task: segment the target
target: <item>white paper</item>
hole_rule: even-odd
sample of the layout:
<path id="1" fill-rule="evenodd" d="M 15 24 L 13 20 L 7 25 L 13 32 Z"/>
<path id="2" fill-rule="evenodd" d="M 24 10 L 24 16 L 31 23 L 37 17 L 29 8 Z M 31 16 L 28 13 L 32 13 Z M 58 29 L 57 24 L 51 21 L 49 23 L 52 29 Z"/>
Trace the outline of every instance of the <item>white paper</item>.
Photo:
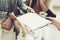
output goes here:
<path id="1" fill-rule="evenodd" d="M 44 18 L 35 13 L 31 14 L 33 13 L 29 13 L 25 14 L 21 16 L 17 17 L 17 20 L 21 21 L 21 22 L 27 26 L 32 29 L 36 29 L 37 28 L 42 27 L 52 22 L 48 20 L 47 20 Z"/>

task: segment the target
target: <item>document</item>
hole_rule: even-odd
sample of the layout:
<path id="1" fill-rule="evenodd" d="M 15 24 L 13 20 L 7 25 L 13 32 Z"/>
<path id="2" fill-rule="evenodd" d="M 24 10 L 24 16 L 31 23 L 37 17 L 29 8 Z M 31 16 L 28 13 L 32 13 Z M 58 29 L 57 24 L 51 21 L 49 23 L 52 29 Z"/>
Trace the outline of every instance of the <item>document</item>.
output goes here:
<path id="1" fill-rule="evenodd" d="M 18 20 L 22 22 L 23 24 L 27 26 L 33 30 L 38 28 L 42 28 L 42 27 L 46 26 L 46 25 L 51 23 L 52 22 L 42 17 L 35 13 L 27 13 L 21 16 L 18 16 L 17 19 Z"/>

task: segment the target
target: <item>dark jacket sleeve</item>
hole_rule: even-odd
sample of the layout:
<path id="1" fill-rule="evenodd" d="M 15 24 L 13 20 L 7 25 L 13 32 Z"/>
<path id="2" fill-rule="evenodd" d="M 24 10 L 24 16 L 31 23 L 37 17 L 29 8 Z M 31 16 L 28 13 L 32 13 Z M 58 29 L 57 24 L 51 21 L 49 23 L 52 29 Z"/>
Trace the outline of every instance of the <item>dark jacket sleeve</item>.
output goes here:
<path id="1" fill-rule="evenodd" d="M 29 7 L 22 1 L 24 0 L 18 0 L 18 6 L 22 8 L 21 9 L 25 10 Z"/>

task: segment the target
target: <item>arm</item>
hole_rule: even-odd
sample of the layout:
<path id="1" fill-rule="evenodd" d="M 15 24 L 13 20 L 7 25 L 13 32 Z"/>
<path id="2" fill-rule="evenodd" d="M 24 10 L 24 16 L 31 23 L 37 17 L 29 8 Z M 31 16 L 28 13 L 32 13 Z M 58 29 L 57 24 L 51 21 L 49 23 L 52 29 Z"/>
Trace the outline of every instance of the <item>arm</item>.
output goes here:
<path id="1" fill-rule="evenodd" d="M 8 3 L 8 14 L 7 14 L 10 18 L 15 19 L 16 17 L 13 10 L 14 10 L 13 6 L 14 7 L 12 3 L 12 0 L 9 0 Z"/>
<path id="2" fill-rule="evenodd" d="M 46 0 L 40 0 L 40 3 L 42 10 L 46 12 L 48 9 L 48 7 L 46 5 Z"/>
<path id="3" fill-rule="evenodd" d="M 29 7 L 22 1 L 24 0 L 18 0 L 18 6 L 22 8 L 21 9 L 25 10 Z"/>
<path id="4" fill-rule="evenodd" d="M 14 20 L 16 17 L 14 13 L 15 12 L 10 12 L 12 13 L 8 13 L 8 16 L 12 19 Z"/>
<path id="5" fill-rule="evenodd" d="M 22 29 L 23 34 L 24 36 L 29 35 L 29 33 L 25 27 L 25 26 L 20 20 L 19 22 L 16 18 L 16 24 L 19 25 L 20 29 Z"/>
<path id="6" fill-rule="evenodd" d="M 48 0 L 40 0 L 40 3 L 42 10 L 47 13 L 49 14 L 46 16 L 55 17 L 57 16 L 46 6 L 46 1 Z"/>
<path id="7" fill-rule="evenodd" d="M 60 23 L 59 22 L 54 19 L 56 18 L 50 17 L 46 17 L 51 20 L 52 20 L 52 24 L 56 26 L 59 31 L 60 29 Z"/>
<path id="8" fill-rule="evenodd" d="M 18 0 L 18 7 L 21 7 L 21 9 L 26 10 L 28 12 L 35 12 L 32 8 L 26 5 L 23 1 L 24 0 Z"/>
<path id="9" fill-rule="evenodd" d="M 19 25 L 22 30 L 22 31 L 24 35 L 24 36 L 29 35 L 29 33 L 25 27 L 25 25 L 21 22 L 17 20 L 16 19 L 16 24 Z"/>
<path id="10" fill-rule="evenodd" d="M 52 24 L 56 26 L 59 31 L 60 29 L 60 23 L 59 22 L 55 20 L 55 22 L 54 20 Z"/>
<path id="11" fill-rule="evenodd" d="M 16 24 L 20 26 L 20 30 L 21 28 L 25 39 L 26 40 L 34 40 L 34 38 L 30 35 L 25 26 L 21 21 L 16 20 Z M 19 39 L 20 38 L 18 34 L 18 39 L 17 40 L 19 40 Z"/>

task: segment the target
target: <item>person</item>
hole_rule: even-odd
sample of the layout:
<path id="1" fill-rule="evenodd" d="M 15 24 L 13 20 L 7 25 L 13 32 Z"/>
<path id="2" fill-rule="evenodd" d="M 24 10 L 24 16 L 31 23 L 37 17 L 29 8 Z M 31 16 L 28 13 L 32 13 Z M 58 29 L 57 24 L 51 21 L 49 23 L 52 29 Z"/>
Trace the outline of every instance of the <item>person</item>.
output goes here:
<path id="1" fill-rule="evenodd" d="M 23 3 L 23 0 L 4 0 L 0 0 L 0 11 L 7 12 L 8 12 L 8 14 L 12 19 L 11 15 L 13 14 L 13 9 L 15 12 L 14 8 L 15 10 L 15 6 L 20 8 L 21 6 L 21 9 L 32 12 L 34 12 L 34 10 Z M 14 1 L 12 4 L 11 1 Z M 15 1 L 18 3 L 14 4 L 16 2 Z M 10 15 L 10 13 L 11 13 L 11 14 Z"/>
<path id="2" fill-rule="evenodd" d="M 59 31 L 60 29 L 60 22 L 58 22 L 55 18 L 51 17 L 46 17 L 47 19 L 52 20 L 53 23 L 52 24 L 56 26 Z"/>
<path id="3" fill-rule="evenodd" d="M 48 15 L 46 16 L 56 17 L 56 16 L 46 5 L 46 0 L 26 0 L 25 3 L 31 7 L 37 12 L 35 13 L 38 13 L 42 11 L 47 13 Z"/>
<path id="4" fill-rule="evenodd" d="M 23 36 L 24 34 L 24 40 L 30 40 L 34 40 L 34 39 L 28 31 L 25 26 L 21 21 L 16 20 L 16 22 L 15 20 L 16 24 L 18 24 L 20 28 L 21 30 L 22 28 L 22 30 Z M 20 39 L 21 37 L 19 32 L 18 38 L 17 36 L 17 40 L 22 40 L 23 40 L 23 38 L 21 39 Z"/>
<path id="5" fill-rule="evenodd" d="M 29 12 L 35 12 L 32 8 L 26 5 L 23 1 L 24 0 L 0 0 L 0 8 L 1 14 L 4 12 L 6 12 L 6 16 L 7 18 L 7 14 L 9 18 L 10 16 L 10 19 L 8 18 L 9 20 L 11 19 L 11 21 L 9 21 L 13 23 L 13 20 L 17 17 L 15 16 L 19 15 L 20 11 L 19 13 L 18 8 L 20 9 L 21 7 L 21 9 L 26 11 Z M 10 24 L 9 23 L 9 25 L 10 25 Z"/>
<path id="6" fill-rule="evenodd" d="M 49 39 L 50 40 L 49 37 L 51 37 L 51 34 L 50 34 L 50 36 L 48 36 L 48 39 L 47 36 L 46 36 L 47 34 L 45 35 L 45 37 L 43 36 L 45 34 L 42 32 L 44 30 L 44 32 L 47 31 L 48 32 L 47 30 L 48 27 L 48 30 L 50 30 L 48 34 L 49 35 L 49 33 L 51 33 L 53 31 L 53 29 L 56 31 L 56 29 L 55 30 L 53 25 L 55 25 L 57 27 L 59 23 L 59 27 L 60 27 L 60 23 L 55 20 L 54 20 L 54 18 L 51 17 L 46 17 L 54 22 L 52 22 L 51 27 L 50 27 L 50 25 L 46 26 L 46 27 L 41 29 L 39 28 L 39 29 L 34 30 L 33 32 L 30 33 L 28 30 L 28 28 L 25 27 L 25 25 L 21 21 L 19 21 L 17 19 L 15 20 L 17 25 L 19 25 L 19 28 L 21 29 L 24 36 L 23 37 L 22 40 L 43 40 L 44 39 L 45 40 Z M 20 38 L 21 38 L 21 36 L 22 34 L 19 33 L 19 35 L 18 35 L 17 40 L 21 40 Z M 50 28 L 52 29 L 50 30 Z M 60 30 L 60 28 L 58 28 Z M 46 37 L 47 39 L 45 39 Z M 33 33 L 31 34 L 31 33 Z M 41 34 L 41 33 L 43 33 Z M 52 28 L 51 27 L 52 27 Z M 24 38 L 24 39 L 23 39 Z"/>

